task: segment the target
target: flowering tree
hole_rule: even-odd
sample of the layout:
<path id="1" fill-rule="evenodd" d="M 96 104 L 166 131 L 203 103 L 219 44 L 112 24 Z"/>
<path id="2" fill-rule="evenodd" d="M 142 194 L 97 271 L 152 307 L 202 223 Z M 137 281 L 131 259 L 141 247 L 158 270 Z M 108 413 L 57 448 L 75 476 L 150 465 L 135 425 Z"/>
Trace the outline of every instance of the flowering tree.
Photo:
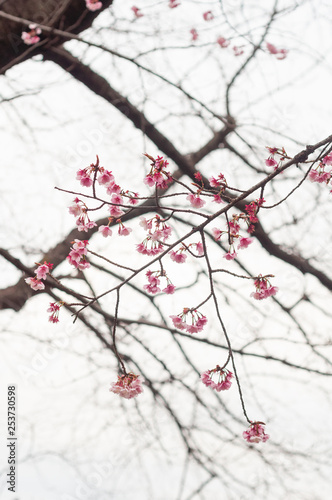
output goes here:
<path id="1" fill-rule="evenodd" d="M 104 126 L 102 141 L 92 139 L 94 152 L 89 159 L 60 169 L 56 185 L 64 215 L 65 197 L 75 228 L 66 233 L 58 228 L 55 243 L 43 252 L 16 251 L 12 242 L 0 249 L 0 254 L 12 268 L 24 273 L 17 282 L 0 290 L 0 308 L 23 314 L 27 303 L 34 298 L 40 322 L 48 320 L 57 331 L 72 322 L 84 328 L 81 339 L 87 334 L 95 338 L 100 351 L 94 383 L 104 394 L 98 405 L 127 420 L 131 432 L 139 419 L 152 436 L 158 457 L 168 453 L 183 467 L 168 498 L 210 498 L 222 487 L 226 498 L 278 498 L 285 493 L 298 495 L 289 469 L 289 461 L 302 471 L 306 490 L 313 483 L 312 460 L 325 475 L 318 454 L 329 449 L 323 440 L 314 448 L 310 439 L 299 439 L 311 426 L 290 405 L 305 383 L 308 393 L 318 384 L 323 395 L 330 372 L 327 296 L 332 288 L 329 263 L 325 249 L 330 227 L 320 211 L 315 212 L 318 201 L 325 207 L 330 203 L 332 152 L 332 135 L 322 127 L 291 129 L 293 115 L 287 111 L 303 68 L 295 56 L 302 46 L 299 36 L 281 37 L 291 16 L 307 22 L 306 4 L 268 2 L 263 8 L 253 5 L 236 9 L 237 2 L 209 2 L 208 8 L 199 3 L 166 1 L 156 5 L 83 1 L 45 2 L 42 20 L 39 2 L 17 2 L 15 9 L 4 1 L 0 15 L 4 35 L 0 47 L 0 63 L 10 82 L 11 71 L 29 64 L 59 69 L 108 104 L 117 122 L 110 143 Z M 300 56 L 313 66 L 319 58 L 312 48 Z M 297 402 L 300 414 L 310 412 L 305 395 Z M 151 498 L 159 498 L 157 473 Z M 131 439 L 119 450 L 130 455 Z M 141 454 L 144 466 L 151 467 L 151 458 Z M 106 453 L 98 440 L 99 457 Z M 21 95 L 16 88 L 10 103 Z M 69 160 L 58 158 L 56 166 Z M 33 221 L 41 229 L 42 219 Z M 109 491 L 114 493 L 113 477 Z"/>

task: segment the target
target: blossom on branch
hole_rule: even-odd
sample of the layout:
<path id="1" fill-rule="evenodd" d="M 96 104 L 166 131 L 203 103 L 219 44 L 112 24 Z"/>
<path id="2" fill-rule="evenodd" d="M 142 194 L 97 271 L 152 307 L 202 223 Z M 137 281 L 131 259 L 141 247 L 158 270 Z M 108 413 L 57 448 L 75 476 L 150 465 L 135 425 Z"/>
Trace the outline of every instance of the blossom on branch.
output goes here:
<path id="1" fill-rule="evenodd" d="M 134 398 L 143 392 L 142 382 L 139 378 L 139 376 L 132 373 L 128 373 L 118 377 L 117 382 L 111 384 L 110 392 L 117 394 L 121 397 L 128 399 Z"/>
<path id="2" fill-rule="evenodd" d="M 168 184 L 172 182 L 172 178 L 170 172 L 167 171 L 166 168 L 168 165 L 168 161 L 163 159 L 163 157 L 158 156 L 157 159 L 145 153 L 144 155 L 152 161 L 150 171 L 148 175 L 144 178 L 144 182 L 147 186 L 152 187 L 154 186 L 160 189 L 167 189 Z"/>
<path id="3" fill-rule="evenodd" d="M 51 313 L 49 317 L 49 322 L 56 323 L 60 322 L 59 321 L 59 317 L 58 319 L 60 307 L 63 305 L 63 302 L 58 302 L 60 303 L 54 302 L 52 303 L 50 303 L 50 307 L 47 310 L 47 312 Z"/>
<path id="4" fill-rule="evenodd" d="M 202 383 L 208 387 L 218 392 L 230 389 L 232 383 L 231 380 L 233 377 L 233 373 L 230 371 L 217 365 L 215 369 L 209 370 L 202 373 L 201 378 Z M 218 374 L 218 382 L 213 382 L 212 377 L 214 374 Z"/>
<path id="5" fill-rule="evenodd" d="M 40 41 L 40 37 L 38 36 L 42 33 L 41 29 L 36 26 L 38 25 L 31 23 L 33 24 L 29 24 L 29 31 L 27 32 L 23 31 L 21 37 L 21 38 L 25 44 L 30 45 L 36 44 Z"/>
<path id="6" fill-rule="evenodd" d="M 193 310 L 188 308 L 184 308 L 182 313 L 175 315 L 171 315 L 170 317 L 172 320 L 173 324 L 177 329 L 186 331 L 188 333 L 197 333 L 202 331 L 208 320 L 204 315 L 196 310 Z M 186 321 L 189 317 L 189 322 Z"/>
<path id="7" fill-rule="evenodd" d="M 103 5 L 101 1 L 97 0 L 86 0 L 86 8 L 91 11 L 96 11 L 101 9 Z"/>
<path id="8" fill-rule="evenodd" d="M 192 35 L 191 41 L 195 41 L 197 40 L 199 36 L 197 30 L 194 28 L 193 27 L 190 31 L 191 37 Z"/>
<path id="9" fill-rule="evenodd" d="M 131 9 L 133 11 L 136 18 L 140 18 L 143 17 L 143 14 L 138 7 L 134 6 L 132 6 Z"/>
<path id="10" fill-rule="evenodd" d="M 34 277 L 29 277 L 25 279 L 25 281 L 34 291 L 42 290 L 46 287 L 45 286 L 41 281 Z"/>
<path id="11" fill-rule="evenodd" d="M 260 275 L 255 279 L 254 284 L 256 288 L 256 291 L 251 293 L 251 295 L 254 299 L 259 300 L 275 295 L 278 291 L 278 287 L 274 286 L 271 285 L 267 275 L 265 276 Z M 273 277 L 274 276 L 269 276 L 269 277 Z"/>
<path id="12" fill-rule="evenodd" d="M 35 277 L 31 277 L 25 278 L 25 281 L 34 291 L 43 290 L 45 287 L 41 280 L 45 280 L 47 278 L 47 274 L 49 274 L 51 269 L 53 268 L 53 264 L 45 261 L 44 264 L 38 264 L 38 266 L 36 270 L 35 271 Z"/>
<path id="13" fill-rule="evenodd" d="M 203 19 L 206 21 L 210 21 L 214 19 L 214 15 L 213 15 L 212 11 L 207 11 L 203 13 Z"/>
<path id="14" fill-rule="evenodd" d="M 251 422 L 250 426 L 247 430 L 243 432 L 243 436 L 245 440 L 249 443 L 254 443 L 265 442 L 268 440 L 270 436 L 266 434 L 263 426 L 266 425 L 262 422 Z"/>
<path id="15" fill-rule="evenodd" d="M 223 37 L 221 36 L 217 38 L 217 42 L 220 47 L 222 48 L 226 48 L 230 45 L 230 41 L 227 40 Z"/>
<path id="16" fill-rule="evenodd" d="M 76 268 L 82 271 L 82 270 L 86 269 L 90 267 L 90 263 L 86 260 L 87 250 L 87 246 L 89 242 L 86 240 L 81 240 L 75 239 L 72 246 L 68 256 L 67 257 L 68 262 Z"/>

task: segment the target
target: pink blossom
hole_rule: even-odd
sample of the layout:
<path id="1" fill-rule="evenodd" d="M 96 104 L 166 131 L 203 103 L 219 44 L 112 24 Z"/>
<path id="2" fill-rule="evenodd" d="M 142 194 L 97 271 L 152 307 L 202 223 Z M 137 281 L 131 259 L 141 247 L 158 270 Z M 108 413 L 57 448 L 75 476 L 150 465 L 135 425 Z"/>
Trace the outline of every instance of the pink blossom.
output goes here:
<path id="1" fill-rule="evenodd" d="M 176 0 L 169 0 L 169 8 L 175 8 L 179 6 L 180 4 L 181 3 Z"/>
<path id="2" fill-rule="evenodd" d="M 182 330 L 186 329 L 186 323 L 182 321 L 182 317 L 173 315 L 171 315 L 170 318 L 172 319 L 173 323 L 174 326 L 179 329 Z"/>
<path id="3" fill-rule="evenodd" d="M 278 54 L 279 51 L 278 50 L 273 44 L 267 42 L 266 45 L 267 49 L 269 52 L 269 53 L 274 55 Z"/>
<path id="4" fill-rule="evenodd" d="M 117 218 L 121 217 L 124 213 L 124 211 L 119 207 L 115 205 L 109 205 L 109 212 L 112 217 Z"/>
<path id="5" fill-rule="evenodd" d="M 230 251 L 224 255 L 223 258 L 225 258 L 227 260 L 232 260 L 236 258 L 237 254 L 234 250 L 232 254 Z"/>
<path id="6" fill-rule="evenodd" d="M 247 430 L 243 432 L 243 436 L 246 441 L 250 443 L 254 443 L 265 442 L 269 439 L 269 435 L 265 434 L 265 431 L 263 425 L 266 425 L 262 422 L 252 422 Z"/>
<path id="7" fill-rule="evenodd" d="M 125 236 L 129 235 L 132 231 L 132 229 L 128 227 L 124 227 L 126 226 L 120 224 L 119 226 L 118 233 L 121 236 Z"/>
<path id="8" fill-rule="evenodd" d="M 72 248 L 67 257 L 67 259 L 71 265 L 80 270 L 83 270 L 90 267 L 90 263 L 86 261 L 87 248 L 88 242 L 87 240 L 80 240 L 76 239 L 73 244 Z"/>
<path id="9" fill-rule="evenodd" d="M 129 373 L 118 377 L 117 383 L 112 383 L 110 391 L 126 399 L 130 399 L 137 396 L 143 392 L 142 383 L 138 376 L 131 373 Z"/>
<path id="10" fill-rule="evenodd" d="M 269 167 L 273 167 L 277 166 L 277 162 L 274 158 L 270 157 L 269 158 L 265 160 L 265 164 Z"/>
<path id="11" fill-rule="evenodd" d="M 98 230 L 102 235 L 103 237 L 107 237 L 112 235 L 112 231 L 110 227 L 109 226 L 101 225 Z"/>
<path id="12" fill-rule="evenodd" d="M 229 46 L 230 42 L 223 37 L 221 37 L 221 36 L 217 38 L 217 42 L 221 48 L 227 48 Z"/>
<path id="13" fill-rule="evenodd" d="M 214 15 L 213 15 L 212 11 L 207 11 L 203 13 L 203 17 L 205 21 L 210 21 L 214 19 Z"/>
<path id="14" fill-rule="evenodd" d="M 278 291 L 278 287 L 272 286 L 267 278 L 260 275 L 255 279 L 254 284 L 256 288 L 256 291 L 251 293 L 252 297 L 257 300 L 261 300 L 269 297 L 275 295 Z"/>
<path id="15" fill-rule="evenodd" d="M 53 264 L 49 263 L 48 263 L 45 261 L 43 265 L 39 265 L 39 266 L 35 271 L 37 279 L 39 280 L 43 279 L 44 281 L 46 278 L 48 273 L 49 273 L 53 266 Z"/>
<path id="16" fill-rule="evenodd" d="M 190 33 L 192 36 L 191 41 L 195 41 L 197 40 L 199 36 L 197 30 L 194 28 L 193 27 L 190 31 Z"/>
<path id="17" fill-rule="evenodd" d="M 200 196 L 190 193 L 186 198 L 194 208 L 199 208 L 203 207 L 206 203 L 205 201 L 200 198 Z"/>
<path id="18" fill-rule="evenodd" d="M 229 231 L 230 235 L 234 236 L 238 236 L 237 235 L 240 229 L 240 226 L 237 221 L 231 220 L 228 225 L 229 227 Z"/>
<path id="19" fill-rule="evenodd" d="M 332 153 L 331 153 L 327 155 L 322 159 L 322 163 L 325 165 L 332 165 Z"/>
<path id="20" fill-rule="evenodd" d="M 116 205 L 123 204 L 123 199 L 121 195 L 117 193 L 113 193 L 111 197 L 111 203 L 116 204 Z"/>
<path id="21" fill-rule="evenodd" d="M 219 194 L 217 195 L 213 195 L 213 202 L 217 203 L 218 204 L 223 204 L 224 202 Z"/>
<path id="22" fill-rule="evenodd" d="M 90 220 L 85 221 L 85 217 L 81 216 L 83 217 L 79 217 L 76 221 L 76 225 L 78 226 L 78 231 L 83 232 L 81 231 L 88 232 L 89 228 L 90 229 L 98 225 L 96 223 Z"/>
<path id="23" fill-rule="evenodd" d="M 209 182 L 211 187 L 219 188 L 220 186 L 224 186 L 223 187 L 227 185 L 226 180 L 223 174 L 219 173 L 217 180 L 215 177 L 211 177 L 209 178 Z"/>
<path id="24" fill-rule="evenodd" d="M 278 55 L 277 54 L 276 59 L 281 60 L 285 59 L 287 57 L 288 51 L 285 49 L 280 49 Z"/>
<path id="25" fill-rule="evenodd" d="M 221 237 L 223 233 L 224 232 L 217 228 L 212 228 L 212 233 L 215 240 L 216 241 L 220 240 Z"/>
<path id="26" fill-rule="evenodd" d="M 91 11 L 96 11 L 101 9 L 103 5 L 101 1 L 95 0 L 86 0 L 86 8 Z"/>
<path id="27" fill-rule="evenodd" d="M 111 182 L 107 187 L 107 194 L 112 195 L 113 193 L 118 194 L 121 192 L 121 187 L 114 182 Z"/>
<path id="28" fill-rule="evenodd" d="M 97 179 L 99 184 L 102 185 L 106 185 L 114 181 L 114 177 L 111 171 L 108 171 L 104 169 L 101 171 L 100 172 L 98 179 Z"/>
<path id="29" fill-rule="evenodd" d="M 218 364 L 215 369 L 205 371 L 201 375 L 201 380 L 203 384 L 218 392 L 230 389 L 232 383 L 231 380 L 233 376 L 232 372 L 224 368 L 220 368 Z M 212 381 L 212 376 L 218 373 L 218 381 L 216 382 Z"/>
<path id="30" fill-rule="evenodd" d="M 148 220 L 144 217 L 140 217 L 140 221 L 139 225 L 143 227 L 143 229 L 147 231 L 152 229 L 152 219 Z"/>
<path id="31" fill-rule="evenodd" d="M 169 283 L 166 288 L 165 287 L 162 291 L 167 294 L 172 294 L 174 293 L 176 288 L 174 284 Z"/>
<path id="32" fill-rule="evenodd" d="M 239 245 L 237 247 L 238 250 L 241 249 L 247 248 L 253 241 L 253 239 L 249 237 L 241 237 L 239 241 Z"/>
<path id="33" fill-rule="evenodd" d="M 186 256 L 183 252 L 177 251 L 177 252 L 173 250 L 170 253 L 169 251 L 170 257 L 174 262 L 179 263 L 183 263 L 186 261 L 187 255 Z"/>
<path id="34" fill-rule="evenodd" d="M 50 307 L 46 310 L 52 314 L 49 317 L 49 322 L 55 323 L 59 322 L 58 316 L 59 316 L 60 305 L 56 304 L 58 303 L 52 302 L 54 303 L 50 303 Z"/>
<path id="35" fill-rule="evenodd" d="M 79 200 L 77 198 L 74 200 L 74 204 L 69 207 L 68 206 L 69 212 L 69 213 L 77 217 L 82 214 L 83 210 L 83 209 L 78 203 Z"/>
<path id="36" fill-rule="evenodd" d="M 199 242 L 195 244 L 196 248 L 196 250 L 199 256 L 205 255 L 204 254 L 204 248 L 202 243 L 200 242 Z"/>
<path id="37" fill-rule="evenodd" d="M 80 170 L 77 172 L 76 179 L 79 180 L 81 185 L 85 187 L 90 187 L 93 183 L 93 181 L 88 174 L 86 169 L 82 169 L 84 170 Z"/>
<path id="38" fill-rule="evenodd" d="M 42 290 L 46 287 L 45 286 L 40 280 L 35 277 L 29 277 L 25 279 L 25 281 L 34 291 Z"/>
<path id="39" fill-rule="evenodd" d="M 152 241 L 150 238 L 146 238 L 142 243 L 136 245 L 136 250 L 143 255 L 154 256 L 164 251 L 164 246 L 159 242 Z M 148 246 L 149 242 L 151 244 L 150 249 Z"/>
<path id="40" fill-rule="evenodd" d="M 241 48 L 236 46 L 233 46 L 234 55 L 237 56 L 239 56 L 243 54 L 244 52 L 245 51 Z"/>
<path id="41" fill-rule="evenodd" d="M 40 37 L 39 36 L 42 32 L 40 28 L 39 27 L 38 29 L 36 24 L 29 24 L 29 27 L 28 25 L 30 31 L 27 32 L 23 31 L 21 35 L 21 39 L 23 40 L 25 44 L 30 45 L 36 44 L 40 41 Z"/>
<path id="42" fill-rule="evenodd" d="M 132 6 L 131 9 L 134 13 L 135 17 L 138 18 L 143 17 L 143 15 L 140 10 L 140 9 L 135 6 Z"/>
<path id="43" fill-rule="evenodd" d="M 323 165 L 323 168 L 320 168 L 320 171 L 314 170 L 310 170 L 308 177 L 311 182 L 325 183 L 329 182 L 331 178 L 332 172 L 326 172 L 322 169 L 324 169 L 324 165 L 322 164 L 319 166 Z"/>

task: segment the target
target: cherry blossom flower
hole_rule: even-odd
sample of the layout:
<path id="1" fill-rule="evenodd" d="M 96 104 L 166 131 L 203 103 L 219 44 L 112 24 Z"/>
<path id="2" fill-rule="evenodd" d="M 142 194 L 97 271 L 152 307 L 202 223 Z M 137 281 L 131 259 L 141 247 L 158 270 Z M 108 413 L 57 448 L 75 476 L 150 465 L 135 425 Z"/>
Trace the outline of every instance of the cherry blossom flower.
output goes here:
<path id="1" fill-rule="evenodd" d="M 107 190 L 107 194 L 112 195 L 113 193 L 117 194 L 121 193 L 121 187 L 117 184 L 115 182 L 111 181 L 111 182 L 107 187 L 106 192 Z"/>
<path id="2" fill-rule="evenodd" d="M 101 1 L 95 0 L 86 0 L 86 8 L 91 11 L 96 11 L 101 9 L 103 5 Z"/>
<path id="3" fill-rule="evenodd" d="M 214 19 L 214 15 L 213 15 L 212 11 L 207 11 L 203 13 L 203 17 L 205 21 L 210 21 Z"/>
<path id="4" fill-rule="evenodd" d="M 186 198 L 194 208 L 199 208 L 203 207 L 206 203 L 203 199 L 201 199 L 199 195 L 190 193 Z"/>
<path id="5" fill-rule="evenodd" d="M 86 240 L 81 240 L 75 239 L 72 246 L 68 256 L 67 257 L 68 262 L 76 268 L 80 270 L 86 269 L 90 267 L 90 263 L 86 260 L 87 250 L 87 246 L 89 242 Z"/>
<path id="6" fill-rule="evenodd" d="M 106 238 L 107 237 L 112 235 L 112 231 L 110 227 L 109 226 L 101 225 L 98 230 L 102 235 L 102 236 Z"/>
<path id="7" fill-rule="evenodd" d="M 215 369 L 209 370 L 202 373 L 201 378 L 202 383 L 208 387 L 218 392 L 230 389 L 232 383 L 231 380 L 233 377 L 233 373 L 230 371 L 217 365 Z M 212 376 L 218 373 L 218 381 L 216 382 L 212 381 Z"/>
<path id="8" fill-rule="evenodd" d="M 48 272 L 49 273 L 53 266 L 53 264 L 49 263 L 48 263 L 45 261 L 43 265 L 39 265 L 39 267 L 35 270 L 36 276 L 38 280 L 45 280 L 47 276 Z"/>
<path id="9" fill-rule="evenodd" d="M 243 54 L 244 52 L 244 51 L 241 47 L 233 46 L 234 55 L 237 56 L 239 56 Z"/>
<path id="10" fill-rule="evenodd" d="M 263 197 L 259 199 L 250 203 L 251 204 L 245 205 L 245 208 L 248 214 L 250 222 L 254 223 L 258 222 L 257 214 L 258 210 L 262 205 L 265 201 Z"/>
<path id="11" fill-rule="evenodd" d="M 111 171 L 108 171 L 103 168 L 100 168 L 99 173 L 99 175 L 97 180 L 100 185 L 107 185 L 113 182 L 114 182 L 114 176 Z"/>
<path id="12" fill-rule="evenodd" d="M 145 153 L 144 155 L 152 161 L 151 165 L 151 169 L 144 179 L 144 183 L 150 187 L 155 186 L 160 189 L 165 189 L 172 180 L 171 173 L 165 170 L 168 165 L 167 160 L 164 160 L 163 157 L 158 156 L 157 159 Z"/>
<path id="13" fill-rule="evenodd" d="M 143 14 L 138 7 L 134 6 L 132 6 L 131 9 L 133 11 L 136 18 L 140 18 L 143 17 Z"/>
<path id="14" fill-rule="evenodd" d="M 270 167 L 274 167 L 277 166 L 277 162 L 274 158 L 270 156 L 269 158 L 265 160 L 265 162 L 266 166 Z"/>
<path id="15" fill-rule="evenodd" d="M 108 207 L 110 215 L 114 218 L 118 218 L 122 216 L 125 213 L 119 206 L 115 205 L 109 205 L 109 207 Z"/>
<path id="16" fill-rule="evenodd" d="M 128 373 L 118 377 L 117 382 L 111 384 L 110 391 L 126 399 L 130 399 L 137 396 L 143 392 L 142 382 L 139 378 L 139 376 L 132 373 Z"/>
<path id="17" fill-rule="evenodd" d="M 225 188 L 227 185 L 226 179 L 224 175 L 221 172 L 216 179 L 215 177 L 209 177 L 209 182 L 211 187 L 219 188 L 221 187 Z"/>
<path id="18" fill-rule="evenodd" d="M 309 175 L 308 173 L 308 178 L 311 182 L 324 183 L 328 184 L 330 180 L 332 175 L 332 171 L 327 173 L 324 169 L 325 165 L 322 163 L 320 163 L 318 169 L 319 170 L 314 169 L 310 170 Z"/>
<path id="19" fill-rule="evenodd" d="M 165 287 L 162 291 L 167 294 L 174 294 L 176 287 L 171 283 L 169 283 L 166 288 Z"/>
<path id="20" fill-rule="evenodd" d="M 184 308 L 182 313 L 175 315 L 171 315 L 170 317 L 172 320 L 174 327 L 180 330 L 184 330 L 188 333 L 197 333 L 202 331 L 208 320 L 204 315 L 196 310 L 193 310 L 188 308 Z M 190 322 L 186 322 L 188 317 Z"/>
<path id="21" fill-rule="evenodd" d="M 204 248 L 202 242 L 199 242 L 193 245 L 197 246 L 196 247 L 197 254 L 200 256 L 204 255 Z"/>
<path id="22" fill-rule="evenodd" d="M 181 5 L 180 2 L 179 2 L 176 0 L 169 0 L 169 8 L 175 8 Z"/>
<path id="23" fill-rule="evenodd" d="M 193 42 L 197 40 L 199 36 L 197 30 L 194 28 L 193 27 L 190 31 L 191 37 L 191 41 L 193 41 Z"/>
<path id="24" fill-rule="evenodd" d="M 49 317 L 49 322 L 56 323 L 60 322 L 59 321 L 59 318 L 58 318 L 61 305 L 63 305 L 63 303 L 59 303 L 53 302 L 54 303 L 50 303 L 50 307 L 46 311 L 52 314 Z"/>
<path id="25" fill-rule="evenodd" d="M 81 215 L 85 206 L 84 204 L 82 205 L 79 204 L 82 203 L 78 198 L 75 198 L 73 205 L 72 204 L 69 208 L 68 206 L 69 213 L 77 217 Z"/>
<path id="26" fill-rule="evenodd" d="M 233 252 L 230 251 L 224 255 L 223 258 L 225 258 L 227 260 L 232 260 L 236 258 L 237 254 L 234 250 Z"/>
<path id="27" fill-rule="evenodd" d="M 247 430 L 243 432 L 243 438 L 249 443 L 253 443 L 266 442 L 269 438 L 270 436 L 266 434 L 263 426 L 266 425 L 262 422 L 251 422 L 250 426 Z"/>
<path id="28" fill-rule="evenodd" d="M 237 236 L 240 229 L 240 225 L 234 220 L 230 220 L 228 224 L 229 230 L 230 235 L 235 236 Z"/>
<path id="29" fill-rule="evenodd" d="M 129 235 L 132 231 L 132 229 L 123 225 L 122 223 L 119 223 L 118 234 L 121 236 L 125 236 Z"/>
<path id="30" fill-rule="evenodd" d="M 212 228 L 212 233 L 215 240 L 216 241 L 220 240 L 220 239 L 222 235 L 225 231 L 221 231 L 220 229 L 216 228 Z"/>
<path id="31" fill-rule="evenodd" d="M 273 55 L 276 55 L 276 58 L 280 60 L 286 58 L 288 51 L 285 49 L 279 49 L 277 48 L 272 44 L 268 42 L 266 43 L 266 47 L 269 53 Z"/>
<path id="32" fill-rule="evenodd" d="M 332 165 L 332 153 L 331 153 L 327 155 L 322 159 L 322 163 L 325 165 Z"/>
<path id="33" fill-rule="evenodd" d="M 217 42 L 221 48 L 227 48 L 229 46 L 230 42 L 223 37 L 221 36 L 217 38 Z"/>
<path id="34" fill-rule="evenodd" d="M 23 31 L 21 37 L 25 44 L 30 45 L 36 44 L 40 41 L 40 37 L 39 36 L 42 32 L 40 28 L 38 28 L 36 24 L 29 24 L 29 27 L 28 25 L 30 31 L 27 32 Z"/>
<path id="35" fill-rule="evenodd" d="M 186 261 L 187 255 L 184 254 L 181 249 L 177 251 L 171 250 L 173 251 L 169 252 L 171 260 L 172 260 L 177 263 L 183 263 Z"/>
<path id="36" fill-rule="evenodd" d="M 256 288 L 256 291 L 251 293 L 251 295 L 254 299 L 259 300 L 275 295 L 278 291 L 278 287 L 274 286 L 271 285 L 269 279 L 265 276 L 260 275 L 255 279 L 254 284 Z"/>
<path id="37" fill-rule="evenodd" d="M 40 280 L 35 277 L 27 277 L 29 278 L 25 278 L 25 281 L 34 291 L 43 290 L 45 287 L 41 280 Z"/>
<path id="38" fill-rule="evenodd" d="M 238 251 L 240 249 L 244 249 L 248 247 L 253 241 L 253 239 L 249 237 L 241 237 L 239 241 L 239 245 L 237 247 Z"/>

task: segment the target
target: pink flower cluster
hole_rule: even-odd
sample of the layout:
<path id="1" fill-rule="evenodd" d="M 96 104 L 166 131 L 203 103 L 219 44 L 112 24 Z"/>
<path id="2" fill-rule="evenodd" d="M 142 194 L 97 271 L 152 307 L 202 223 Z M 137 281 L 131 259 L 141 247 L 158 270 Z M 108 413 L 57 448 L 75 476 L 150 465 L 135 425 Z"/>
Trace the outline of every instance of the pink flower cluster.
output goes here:
<path id="1" fill-rule="evenodd" d="M 36 24 L 29 24 L 29 31 L 27 32 L 23 31 L 21 37 L 25 44 L 30 45 L 36 44 L 40 41 L 40 37 L 39 36 L 42 32 L 40 28 L 38 28 Z"/>
<path id="2" fill-rule="evenodd" d="M 111 384 L 110 392 L 117 394 L 121 397 L 128 399 L 134 398 L 143 392 L 142 382 L 139 378 L 139 376 L 132 373 L 129 373 L 118 377 L 117 382 Z"/>
<path id="3" fill-rule="evenodd" d="M 249 233 L 253 233 L 255 231 L 255 227 L 254 224 L 258 222 L 257 214 L 259 209 L 263 204 L 266 200 L 264 198 L 260 198 L 255 201 L 253 201 L 249 204 L 244 206 L 247 212 L 249 221 L 248 230 Z"/>
<path id="4" fill-rule="evenodd" d="M 251 293 L 251 295 L 254 299 L 259 300 L 275 295 L 278 291 L 278 287 L 272 286 L 267 276 L 263 277 L 264 276 L 260 275 L 255 279 L 254 284 L 256 288 L 256 291 Z"/>
<path id="5" fill-rule="evenodd" d="M 262 422 L 252 422 L 247 430 L 243 432 L 243 438 L 249 443 L 254 443 L 265 442 L 268 440 L 270 436 L 266 434 L 263 426 L 266 425 Z"/>
<path id="6" fill-rule="evenodd" d="M 202 373 L 201 378 L 202 383 L 214 390 L 218 392 L 230 389 L 232 383 L 231 380 L 233 377 L 233 373 L 230 371 L 217 365 L 215 369 L 209 370 Z M 218 382 L 214 382 L 212 379 L 212 376 L 217 373 L 218 375 Z"/>
<path id="7" fill-rule="evenodd" d="M 172 320 L 174 325 L 177 329 L 186 331 L 188 333 L 197 333 L 202 331 L 208 320 L 204 315 L 196 310 L 192 310 L 187 308 L 184 308 L 182 313 L 177 315 L 171 315 L 170 317 Z M 186 319 L 191 318 L 191 322 L 188 323 Z"/>
<path id="8" fill-rule="evenodd" d="M 77 217 L 76 222 L 77 227 L 78 231 L 83 231 L 88 232 L 88 230 L 98 225 L 95 222 L 91 221 L 87 213 L 87 207 L 85 203 L 76 197 L 73 202 L 73 204 L 69 208 L 69 213 Z"/>
<path id="9" fill-rule="evenodd" d="M 230 43 L 230 41 L 221 36 L 219 36 L 216 41 L 219 46 L 224 49 L 225 48 L 229 47 Z M 239 46 L 234 45 L 232 48 L 235 57 L 241 56 L 244 52 L 243 46 Z"/>
<path id="10" fill-rule="evenodd" d="M 81 271 L 90 267 L 90 263 L 86 260 L 87 250 L 87 246 L 89 242 L 86 240 L 81 240 L 75 239 L 71 248 L 71 250 L 67 258 L 70 264 Z"/>
<path id="11" fill-rule="evenodd" d="M 187 256 L 184 252 L 186 249 L 183 245 L 180 249 L 175 251 L 173 250 L 170 252 L 169 253 L 171 260 L 172 260 L 177 263 L 183 263 L 186 261 L 187 257 Z"/>
<path id="12" fill-rule="evenodd" d="M 289 52 L 285 49 L 278 49 L 272 44 L 267 42 L 266 45 L 266 47 L 269 53 L 273 55 L 276 55 L 276 58 L 279 60 L 285 59 L 288 53 Z"/>
<path id="13" fill-rule="evenodd" d="M 103 5 L 101 1 L 97 0 L 86 0 L 86 8 L 91 11 L 96 11 L 101 9 Z"/>
<path id="14" fill-rule="evenodd" d="M 200 189 L 196 194 L 190 193 L 186 198 L 190 203 L 193 208 L 202 208 L 206 203 L 200 196 Z"/>
<path id="15" fill-rule="evenodd" d="M 168 165 L 168 161 L 159 156 L 155 159 L 151 156 L 145 153 L 144 155 L 152 161 L 150 171 L 148 175 L 144 178 L 144 182 L 147 186 L 151 187 L 155 186 L 160 189 L 165 189 L 168 184 L 172 182 L 172 178 L 170 172 L 167 171 L 166 168 Z"/>
<path id="16" fill-rule="evenodd" d="M 54 303 L 50 303 L 50 307 L 47 310 L 47 312 L 51 313 L 49 317 L 49 322 L 56 323 L 60 322 L 59 321 L 59 317 L 58 319 L 60 307 L 64 304 L 62 302 L 60 303 L 52 302 Z"/>
<path id="17" fill-rule="evenodd" d="M 267 147 L 268 150 L 270 154 L 268 158 L 265 161 L 266 166 L 270 167 L 274 167 L 275 171 L 287 157 L 288 158 L 284 148 L 281 149 L 273 147 Z M 275 154 L 276 155 L 280 156 L 279 163 L 279 165 L 275 158 Z"/>
<path id="18" fill-rule="evenodd" d="M 168 226 L 164 219 L 157 215 L 152 218 L 147 220 L 145 217 L 141 217 L 140 225 L 147 231 L 148 235 L 143 241 L 143 242 L 137 245 L 136 248 L 138 252 L 144 255 L 153 256 L 161 253 L 164 249 L 162 242 L 164 242 L 170 237 L 172 230 L 170 226 Z"/>
<path id="19" fill-rule="evenodd" d="M 221 197 L 221 196 L 224 192 L 227 186 L 227 182 L 225 177 L 221 172 L 216 179 L 215 177 L 209 177 L 209 182 L 211 187 L 219 189 L 219 193 L 214 195 L 213 200 L 214 202 L 219 204 L 224 203 Z"/>
<path id="20" fill-rule="evenodd" d="M 153 272 L 149 270 L 146 274 L 148 280 L 148 284 L 144 285 L 143 289 L 147 291 L 148 293 L 155 294 L 161 291 L 160 285 L 160 277 L 164 277 L 167 281 L 167 285 L 162 291 L 163 292 L 167 294 L 173 294 L 175 291 L 176 287 L 171 282 L 167 276 L 165 272 L 161 274 L 158 270 Z"/>
<path id="21" fill-rule="evenodd" d="M 311 169 L 308 175 L 308 178 L 311 182 L 324 183 L 328 184 L 330 182 L 332 175 L 332 170 L 328 172 L 324 170 L 326 166 L 328 166 L 332 165 L 332 153 L 327 155 L 326 155 L 315 169 Z"/>
<path id="22" fill-rule="evenodd" d="M 230 243 L 230 247 L 228 252 L 223 257 L 227 260 L 233 260 L 237 255 L 234 246 L 234 242 L 239 238 L 239 243 L 237 247 L 238 250 L 247 248 L 253 241 L 253 239 L 248 237 L 242 237 L 239 233 L 240 229 L 240 225 L 238 221 L 243 218 L 243 214 L 238 215 L 234 214 L 232 220 L 228 224 L 228 231 L 223 231 L 217 228 L 212 228 L 212 233 L 216 241 L 220 240 L 223 234 L 228 234 L 228 239 Z"/>
<path id="23" fill-rule="evenodd" d="M 37 269 L 35 271 L 35 277 L 29 277 L 25 279 L 25 281 L 34 291 L 43 290 L 45 287 L 44 282 L 43 284 L 41 280 L 45 280 L 47 276 L 47 275 L 51 270 L 53 266 L 53 264 L 51 263 L 47 263 L 45 260 L 44 264 L 39 264 Z"/>

